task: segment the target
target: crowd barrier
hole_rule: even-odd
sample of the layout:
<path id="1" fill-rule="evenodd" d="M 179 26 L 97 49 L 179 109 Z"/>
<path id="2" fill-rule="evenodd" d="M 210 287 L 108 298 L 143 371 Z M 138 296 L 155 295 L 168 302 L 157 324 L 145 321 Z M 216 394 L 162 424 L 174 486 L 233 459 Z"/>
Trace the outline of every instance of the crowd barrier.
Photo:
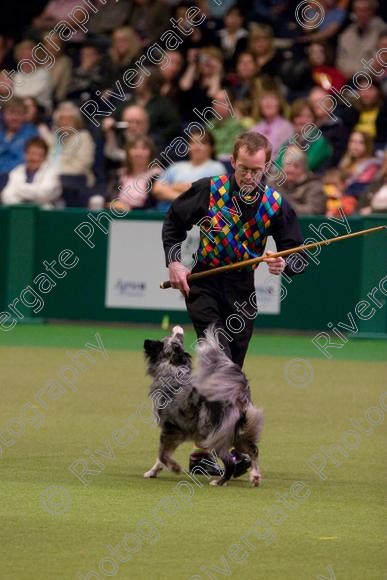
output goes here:
<path id="1" fill-rule="evenodd" d="M 163 215 L 156 213 L 136 211 L 119 218 L 108 212 L 89 212 L 83 209 L 45 210 L 31 206 L 0 207 L 0 326 L 2 332 L 11 332 L 17 324 L 42 320 L 55 319 L 110 322 L 152 323 L 160 324 L 167 315 L 171 322 L 188 323 L 182 299 L 175 290 L 159 290 L 158 285 L 167 275 L 162 252 L 160 234 Z M 386 277 L 387 233 L 380 232 L 324 246 L 318 255 L 310 256 L 307 271 L 301 275 L 281 282 L 268 275 L 266 264 L 260 267 L 260 281 L 256 287 L 263 307 L 254 322 L 258 328 L 312 331 L 327 331 L 331 336 L 334 329 L 358 336 L 387 337 Z M 387 224 L 387 215 L 348 217 L 348 225 L 332 221 L 322 216 L 301 217 L 300 222 L 305 238 L 331 237 L 380 225 Z"/>

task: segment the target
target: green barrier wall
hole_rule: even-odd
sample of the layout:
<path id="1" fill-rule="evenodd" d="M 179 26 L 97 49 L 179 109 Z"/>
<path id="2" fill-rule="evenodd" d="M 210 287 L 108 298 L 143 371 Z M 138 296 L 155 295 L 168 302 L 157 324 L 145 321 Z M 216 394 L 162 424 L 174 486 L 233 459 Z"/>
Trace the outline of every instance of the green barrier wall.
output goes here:
<path id="1" fill-rule="evenodd" d="M 8 305 L 13 302 L 28 285 L 34 287 L 33 278 L 44 270 L 43 261 L 57 260 L 59 253 L 66 249 L 72 250 L 79 259 L 77 266 L 66 274 L 48 294 L 42 295 L 45 307 L 33 314 L 32 309 L 16 304 L 25 321 L 38 318 L 97 321 L 142 322 L 160 323 L 165 312 L 152 310 L 108 309 L 104 307 L 107 254 L 107 236 L 97 228 L 92 239 L 95 246 L 92 250 L 75 234 L 74 229 L 87 218 L 87 210 L 69 209 L 61 211 L 46 211 L 33 207 L 18 207 L 0 208 L 0 311 L 9 311 Z M 318 257 L 320 264 L 316 265 L 311 261 L 307 272 L 292 279 L 290 283 L 282 282 L 287 294 L 282 302 L 280 315 L 259 314 L 256 319 L 257 327 L 310 330 L 328 330 L 327 323 L 335 325 L 340 321 L 348 324 L 348 313 L 352 312 L 358 325 L 359 333 L 374 336 L 387 336 L 387 316 L 386 297 L 379 291 L 373 295 L 382 306 L 375 305 L 375 312 L 369 320 L 359 320 L 354 311 L 357 303 L 376 287 L 387 273 L 387 233 L 382 232 L 323 247 Z M 336 226 L 323 217 L 310 216 L 299 219 L 305 238 L 311 237 L 318 238 L 310 226 L 318 227 L 329 222 L 336 230 L 338 235 L 346 233 L 343 226 Z M 387 224 L 387 215 L 349 218 L 351 231 Z M 163 215 L 146 212 L 134 212 L 122 219 L 135 220 L 161 220 Z M 169 312 L 171 321 L 184 323 L 189 320 L 185 313 Z M 33 297 L 27 293 L 27 300 L 33 301 Z M 325 230 L 327 238 L 332 234 Z"/>

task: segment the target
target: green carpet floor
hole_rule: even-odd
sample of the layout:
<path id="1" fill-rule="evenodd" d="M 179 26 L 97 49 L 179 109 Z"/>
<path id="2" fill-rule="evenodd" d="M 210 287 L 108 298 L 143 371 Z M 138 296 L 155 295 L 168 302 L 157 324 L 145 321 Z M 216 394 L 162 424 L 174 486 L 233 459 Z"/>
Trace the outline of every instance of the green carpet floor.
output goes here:
<path id="1" fill-rule="evenodd" d="M 158 444 L 158 430 L 150 423 L 147 393 L 149 382 L 145 376 L 141 346 L 143 338 L 161 336 L 164 332 L 151 328 L 114 328 L 91 326 L 46 325 L 16 328 L 14 332 L 0 335 L 1 387 L 0 430 L 0 580 L 57 580 L 109 578 L 143 580 L 181 580 L 218 579 L 229 576 L 244 580 L 301 580 L 308 579 L 381 580 L 386 577 L 384 494 L 385 490 L 385 426 L 381 396 L 386 389 L 386 341 L 351 341 L 329 361 L 311 343 L 311 337 L 257 334 L 253 339 L 246 366 L 254 401 L 264 408 L 266 422 L 261 445 L 262 487 L 251 488 L 246 476 L 224 488 L 212 488 L 204 477 L 198 478 L 199 484 L 183 474 L 162 473 L 158 480 L 143 480 L 143 474 L 154 462 Z M 304 384 L 295 384 L 288 366 L 296 358 L 307 359 L 310 373 Z M 93 359 L 82 359 L 84 368 L 75 367 L 67 352 L 74 354 L 83 347 Z M 177 451 L 177 460 L 185 467 L 191 446 L 187 443 Z M 86 342 L 97 345 L 97 332 L 107 352 L 86 349 Z M 360 421 L 361 428 L 354 426 L 351 420 Z"/>
<path id="2" fill-rule="evenodd" d="M 68 348 L 81 348 L 97 331 L 101 335 L 103 342 L 111 350 L 141 350 L 145 337 L 162 338 L 166 333 L 158 327 L 116 327 L 96 325 L 74 325 L 44 324 L 42 325 L 20 325 L 8 333 L 0 333 L 0 346 L 36 346 Z M 301 357 L 326 358 L 312 342 L 314 335 L 292 335 L 276 333 L 261 333 L 257 332 L 250 343 L 249 354 L 253 355 L 288 356 L 297 356 L 302 353 Z M 354 360 L 387 361 L 387 340 L 371 340 L 352 338 L 343 348 L 332 351 L 336 360 Z M 186 333 L 186 344 L 191 345 L 195 340 L 195 336 L 192 330 L 188 329 Z"/>

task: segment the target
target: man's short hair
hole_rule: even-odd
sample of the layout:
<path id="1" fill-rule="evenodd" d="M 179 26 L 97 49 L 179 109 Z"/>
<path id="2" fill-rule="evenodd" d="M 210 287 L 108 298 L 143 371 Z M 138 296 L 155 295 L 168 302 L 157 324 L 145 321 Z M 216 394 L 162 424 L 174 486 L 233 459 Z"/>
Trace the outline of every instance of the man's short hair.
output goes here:
<path id="1" fill-rule="evenodd" d="M 237 137 L 234 146 L 233 155 L 234 159 L 238 159 L 237 158 L 240 148 L 245 148 L 249 154 L 253 154 L 262 149 L 265 151 L 266 159 L 267 164 L 270 161 L 272 152 L 272 146 L 269 140 L 263 135 L 257 132 L 246 132 Z"/>

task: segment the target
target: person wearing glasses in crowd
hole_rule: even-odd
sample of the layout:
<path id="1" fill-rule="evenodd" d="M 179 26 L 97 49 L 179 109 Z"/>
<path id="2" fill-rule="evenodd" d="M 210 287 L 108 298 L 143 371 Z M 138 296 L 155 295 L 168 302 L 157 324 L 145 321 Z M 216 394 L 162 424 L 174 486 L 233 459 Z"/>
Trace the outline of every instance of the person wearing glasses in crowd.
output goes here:
<path id="1" fill-rule="evenodd" d="M 253 331 L 254 320 L 258 314 L 254 281 L 254 270 L 250 267 L 187 283 L 188 274 L 222 266 L 263 255 L 268 235 L 273 236 L 278 251 L 292 248 L 303 244 L 303 238 L 295 211 L 276 189 L 265 185 L 265 174 L 268 170 L 272 149 L 271 144 L 264 135 L 254 132 L 246 132 L 236 138 L 231 163 L 233 174 L 200 179 L 174 201 L 164 220 L 162 237 L 171 286 L 181 291 L 185 298 L 186 306 L 198 337 L 203 337 L 208 326 L 213 323 L 224 351 L 235 363 L 242 367 Z M 199 248 L 193 257 L 195 264 L 191 270 L 180 261 L 180 245 L 193 225 L 199 226 L 200 234 Z M 279 275 L 283 272 L 290 276 L 301 272 L 300 260 L 285 260 L 281 257 L 273 258 L 268 251 L 266 260 L 270 274 Z M 208 466 L 208 452 L 198 449 L 190 456 L 190 470 L 202 467 L 211 475 L 218 475 L 217 471 Z M 234 453 L 235 465 L 234 476 L 242 475 L 249 468 L 249 460 L 246 456 Z M 243 327 L 233 331 L 228 321 L 237 314 L 243 318 Z"/>

